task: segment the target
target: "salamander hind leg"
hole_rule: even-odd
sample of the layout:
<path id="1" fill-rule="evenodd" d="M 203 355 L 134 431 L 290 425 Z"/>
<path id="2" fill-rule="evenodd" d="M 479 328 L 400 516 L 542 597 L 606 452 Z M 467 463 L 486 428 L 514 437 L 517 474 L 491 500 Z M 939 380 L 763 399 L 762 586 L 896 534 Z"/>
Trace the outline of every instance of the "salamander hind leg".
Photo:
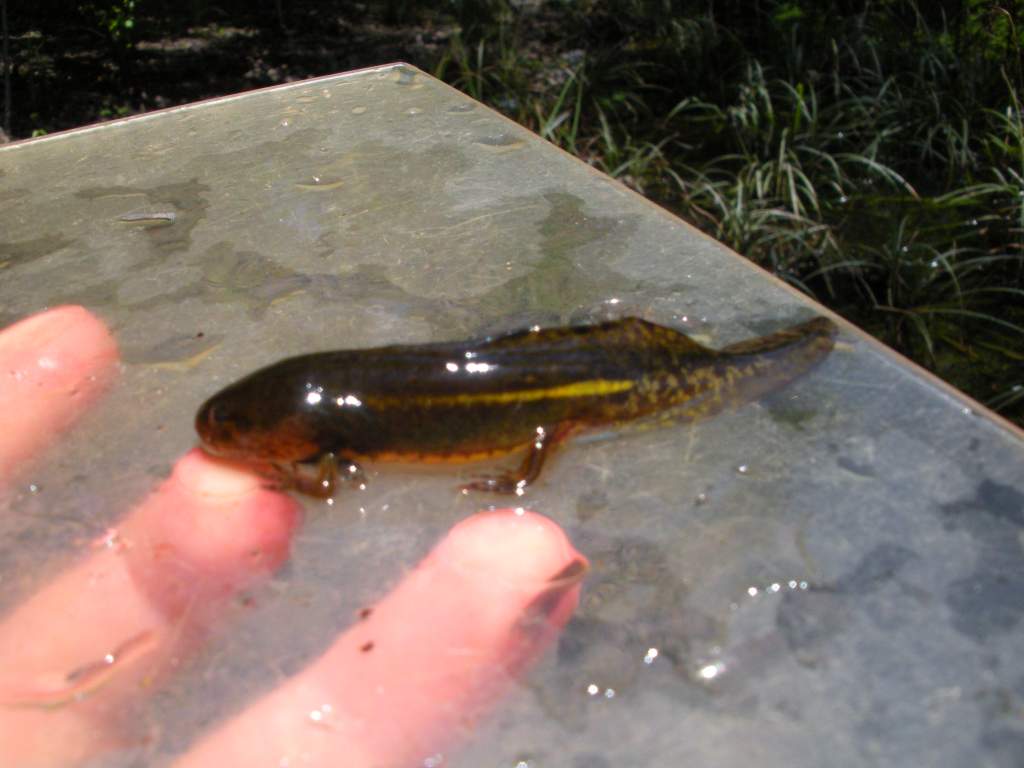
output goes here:
<path id="1" fill-rule="evenodd" d="M 537 437 L 529 446 L 521 464 L 516 468 L 495 476 L 482 477 L 460 486 L 462 491 L 482 491 L 496 493 L 521 495 L 527 486 L 537 479 L 551 450 L 569 435 L 573 426 L 569 424 L 560 424 L 553 428 L 537 426 Z"/>

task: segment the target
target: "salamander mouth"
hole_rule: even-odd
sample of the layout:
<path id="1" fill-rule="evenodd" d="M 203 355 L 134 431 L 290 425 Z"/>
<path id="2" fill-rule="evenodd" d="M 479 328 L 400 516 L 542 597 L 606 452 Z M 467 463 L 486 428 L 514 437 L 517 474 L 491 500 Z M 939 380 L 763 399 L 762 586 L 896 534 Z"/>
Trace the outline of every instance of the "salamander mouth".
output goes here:
<path id="1" fill-rule="evenodd" d="M 209 455 L 229 460 L 255 464 L 273 464 L 288 465 L 318 457 L 326 451 L 315 439 L 310 437 L 303 425 L 292 419 L 285 419 L 274 422 L 271 426 L 254 426 L 250 420 L 238 414 L 227 414 L 216 405 L 206 404 L 196 416 L 196 428 L 202 449 Z"/>

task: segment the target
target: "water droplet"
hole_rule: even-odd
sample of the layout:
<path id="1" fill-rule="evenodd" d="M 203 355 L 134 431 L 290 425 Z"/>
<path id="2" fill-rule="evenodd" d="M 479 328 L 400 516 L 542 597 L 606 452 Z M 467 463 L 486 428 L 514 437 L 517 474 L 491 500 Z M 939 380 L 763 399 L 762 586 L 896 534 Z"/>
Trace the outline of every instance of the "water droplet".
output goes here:
<path id="1" fill-rule="evenodd" d="M 116 528 L 109 528 L 99 537 L 93 541 L 93 547 L 99 549 L 105 549 L 116 552 L 121 552 L 124 548 L 124 542 L 119 532 Z"/>
<path id="2" fill-rule="evenodd" d="M 973 415 L 973 410 L 969 407 L 964 407 L 961 411 L 962 414 L 968 416 Z"/>
<path id="3" fill-rule="evenodd" d="M 309 712 L 308 716 L 310 721 L 314 724 L 320 726 L 329 726 L 328 720 L 333 715 L 333 708 L 330 704 L 326 703 Z"/>
<path id="4" fill-rule="evenodd" d="M 736 467 L 736 471 L 740 474 L 747 474 L 749 470 L 748 465 L 742 464 Z"/>
<path id="5" fill-rule="evenodd" d="M 400 68 L 396 70 L 395 82 L 399 85 L 410 85 L 415 82 L 416 77 L 416 73 L 408 69 Z"/>
<path id="6" fill-rule="evenodd" d="M 901 246 L 900 251 L 903 253 L 908 253 L 909 251 L 909 247 L 905 245 Z"/>
<path id="7" fill-rule="evenodd" d="M 424 111 L 420 108 L 416 107 L 411 107 L 406 110 L 406 114 L 412 116 L 419 115 Z"/>
<path id="8" fill-rule="evenodd" d="M 708 499 L 707 493 L 702 492 L 698 493 L 695 499 L 695 503 L 698 505 L 702 505 L 706 503 Z"/>
<path id="9" fill-rule="evenodd" d="M 280 127 L 287 127 L 289 126 L 289 122 L 287 119 L 280 121 Z"/>
<path id="10" fill-rule="evenodd" d="M 336 189 L 344 185 L 344 181 L 340 179 L 335 179 L 325 178 L 318 176 L 313 176 L 310 182 L 299 182 L 295 184 L 296 188 L 301 190 L 324 191 L 328 191 Z"/>
<path id="11" fill-rule="evenodd" d="M 705 665 L 698 670 L 698 675 L 702 680 L 709 681 L 718 677 L 724 670 L 724 665 L 719 662 L 713 662 Z"/>
<path id="12" fill-rule="evenodd" d="M 643 659 L 644 664 L 648 665 L 652 664 L 659 654 L 658 649 L 653 647 L 648 649 Z"/>
<path id="13" fill-rule="evenodd" d="M 32 494 L 38 494 L 41 489 L 39 485 L 35 483 L 31 483 L 28 487 L 29 492 Z"/>
<path id="14" fill-rule="evenodd" d="M 759 589 L 755 586 L 750 586 L 747 590 L 747 594 L 751 597 L 756 597 L 759 593 Z"/>
<path id="15" fill-rule="evenodd" d="M 600 690 L 596 684 L 591 683 L 587 687 L 587 693 L 592 696 L 594 696 L 598 694 Z"/>
<path id="16" fill-rule="evenodd" d="M 448 108 L 446 112 L 458 114 L 470 112 L 475 109 L 475 104 L 471 103 L 462 103 L 460 104 L 456 104 Z"/>
<path id="17" fill-rule="evenodd" d="M 848 202 L 848 200 L 847 196 L 843 195 L 839 197 L 839 202 L 840 204 L 844 204 Z"/>
<path id="18" fill-rule="evenodd" d="M 496 151 L 507 151 L 516 149 L 524 146 L 524 141 L 509 133 L 503 133 L 501 134 L 491 135 L 479 137 L 474 139 L 474 143 Z"/>
<path id="19" fill-rule="evenodd" d="M 359 115 L 363 114 L 367 111 L 367 107 L 361 105 L 355 107 L 351 110 L 353 114 Z"/>

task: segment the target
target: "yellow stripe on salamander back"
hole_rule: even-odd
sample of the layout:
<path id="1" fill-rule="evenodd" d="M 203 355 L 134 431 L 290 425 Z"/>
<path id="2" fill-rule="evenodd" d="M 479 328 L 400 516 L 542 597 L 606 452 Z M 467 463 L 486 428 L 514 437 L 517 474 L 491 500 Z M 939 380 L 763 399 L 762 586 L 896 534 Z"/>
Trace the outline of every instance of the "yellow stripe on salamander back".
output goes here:
<path id="1" fill-rule="evenodd" d="M 371 397 L 367 398 L 371 406 L 383 407 L 416 401 L 435 406 L 462 405 L 487 405 L 526 402 L 549 399 L 556 399 L 606 396 L 630 390 L 636 385 L 633 380 L 605 380 L 599 379 L 583 381 L 547 388 L 494 392 L 427 395 L 413 398 L 399 398 L 391 397 L 383 398 Z"/>

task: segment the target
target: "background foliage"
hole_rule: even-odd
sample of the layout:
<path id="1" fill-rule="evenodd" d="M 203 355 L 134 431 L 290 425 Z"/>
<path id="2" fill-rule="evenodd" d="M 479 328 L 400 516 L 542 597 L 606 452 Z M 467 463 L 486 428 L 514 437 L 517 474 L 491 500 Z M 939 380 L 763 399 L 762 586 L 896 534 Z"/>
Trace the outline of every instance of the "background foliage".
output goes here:
<path id="1" fill-rule="evenodd" d="M 96 0 L 75 5 L 40 0 L 7 9 L 11 60 L 7 132 L 20 137 L 261 85 L 403 58 L 434 73 L 667 207 L 1005 415 L 1024 424 L 1024 119 L 1021 114 L 1024 32 L 1018 24 L 1024 0 L 841 0 L 827 4 L 808 0 L 452 0 L 442 5 L 401 0 L 372 4 L 308 2 L 250 4 L 233 1 Z"/>

